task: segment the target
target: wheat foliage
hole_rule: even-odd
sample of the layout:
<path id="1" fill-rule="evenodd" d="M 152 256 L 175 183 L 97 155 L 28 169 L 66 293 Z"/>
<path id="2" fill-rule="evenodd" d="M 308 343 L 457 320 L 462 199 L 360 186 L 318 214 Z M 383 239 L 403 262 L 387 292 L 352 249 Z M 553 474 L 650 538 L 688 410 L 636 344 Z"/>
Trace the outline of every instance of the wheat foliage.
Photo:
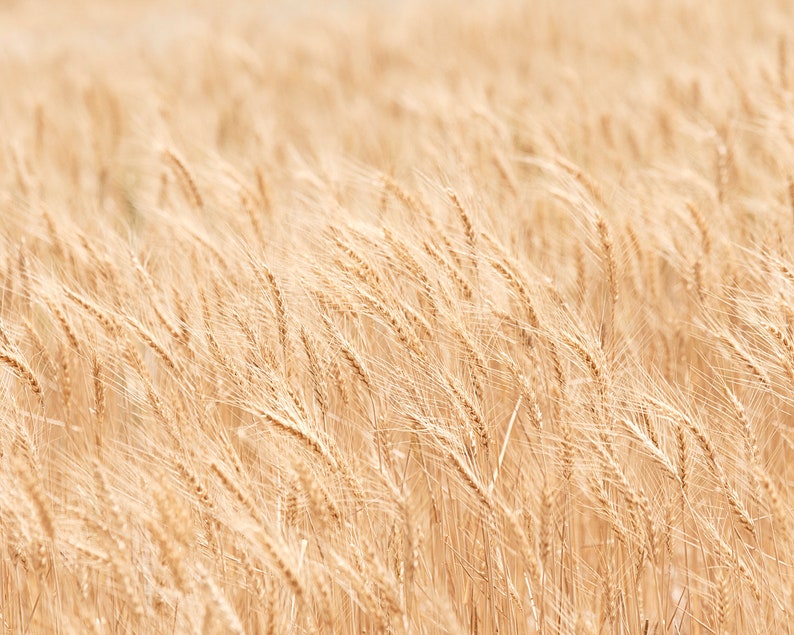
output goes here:
<path id="1" fill-rule="evenodd" d="M 0 2 L 0 613 L 5 633 L 789 633 L 794 584 L 793 462 L 794 452 L 794 79 L 789 63 L 794 7 L 786 2 L 656 0 L 343 3 L 88 2 Z"/>

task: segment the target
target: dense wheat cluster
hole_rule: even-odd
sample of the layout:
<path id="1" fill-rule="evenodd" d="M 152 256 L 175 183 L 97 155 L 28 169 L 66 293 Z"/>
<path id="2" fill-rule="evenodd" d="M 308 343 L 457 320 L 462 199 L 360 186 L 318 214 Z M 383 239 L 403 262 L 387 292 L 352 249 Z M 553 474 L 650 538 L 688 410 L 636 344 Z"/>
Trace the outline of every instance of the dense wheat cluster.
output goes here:
<path id="1" fill-rule="evenodd" d="M 657 0 L 301 4 L 86 2 L 0 2 L 0 608 L 4 633 L 786 633 L 794 619 L 794 472 L 794 232 L 794 29 L 794 9 L 789 2 Z"/>

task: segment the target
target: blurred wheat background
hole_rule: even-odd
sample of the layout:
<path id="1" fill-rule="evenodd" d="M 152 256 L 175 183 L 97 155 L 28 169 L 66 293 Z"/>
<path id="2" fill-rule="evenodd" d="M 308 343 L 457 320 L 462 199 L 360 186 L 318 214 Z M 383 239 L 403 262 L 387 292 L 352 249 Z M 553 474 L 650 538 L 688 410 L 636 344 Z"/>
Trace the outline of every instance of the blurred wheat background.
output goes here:
<path id="1" fill-rule="evenodd" d="M 788 2 L 663 0 L 321 3 L 18 1 L 0 3 L 0 607 L 4 633 L 788 633 L 794 592 L 794 473 L 794 255 L 794 5 Z"/>

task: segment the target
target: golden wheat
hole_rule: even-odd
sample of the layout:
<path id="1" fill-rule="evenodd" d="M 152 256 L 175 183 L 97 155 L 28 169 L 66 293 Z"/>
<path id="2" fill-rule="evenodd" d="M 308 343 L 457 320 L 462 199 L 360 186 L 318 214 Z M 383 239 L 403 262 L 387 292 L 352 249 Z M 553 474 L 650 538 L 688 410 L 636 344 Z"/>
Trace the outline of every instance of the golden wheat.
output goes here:
<path id="1" fill-rule="evenodd" d="M 86 2 L 0 3 L 0 617 L 8 633 L 687 633 L 791 633 L 794 588 L 793 435 L 794 341 L 794 137 L 790 51 L 794 8 L 785 2 L 696 4 L 683 0 L 542 1 L 342 3 L 161 2 Z"/>

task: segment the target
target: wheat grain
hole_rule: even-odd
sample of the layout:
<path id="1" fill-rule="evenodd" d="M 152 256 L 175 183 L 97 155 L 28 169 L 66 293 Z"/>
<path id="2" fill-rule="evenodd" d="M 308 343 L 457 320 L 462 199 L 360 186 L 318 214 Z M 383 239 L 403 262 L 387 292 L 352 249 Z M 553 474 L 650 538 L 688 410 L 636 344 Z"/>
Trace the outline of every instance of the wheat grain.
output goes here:
<path id="1" fill-rule="evenodd" d="M 189 200 L 200 209 L 204 207 L 204 202 L 198 188 L 195 180 L 182 159 L 178 156 L 174 150 L 168 149 L 163 149 L 163 158 L 168 161 L 174 172 L 180 184 L 183 188 Z"/>
<path id="2" fill-rule="evenodd" d="M 229 0 L 208 47 L 204 31 L 221 15 L 207 4 L 165 1 L 156 26 L 140 3 L 4 4 L 0 24 L 3 88 L 0 164 L 0 529 L 0 613 L 8 632 L 206 632 L 695 633 L 790 633 L 794 518 L 788 506 L 794 366 L 794 265 L 787 239 L 794 222 L 794 128 L 790 115 L 792 6 L 739 0 L 726 7 L 708 3 L 614 0 L 602 3 L 399 3 L 300 11 L 256 11 L 241 0 Z"/>

